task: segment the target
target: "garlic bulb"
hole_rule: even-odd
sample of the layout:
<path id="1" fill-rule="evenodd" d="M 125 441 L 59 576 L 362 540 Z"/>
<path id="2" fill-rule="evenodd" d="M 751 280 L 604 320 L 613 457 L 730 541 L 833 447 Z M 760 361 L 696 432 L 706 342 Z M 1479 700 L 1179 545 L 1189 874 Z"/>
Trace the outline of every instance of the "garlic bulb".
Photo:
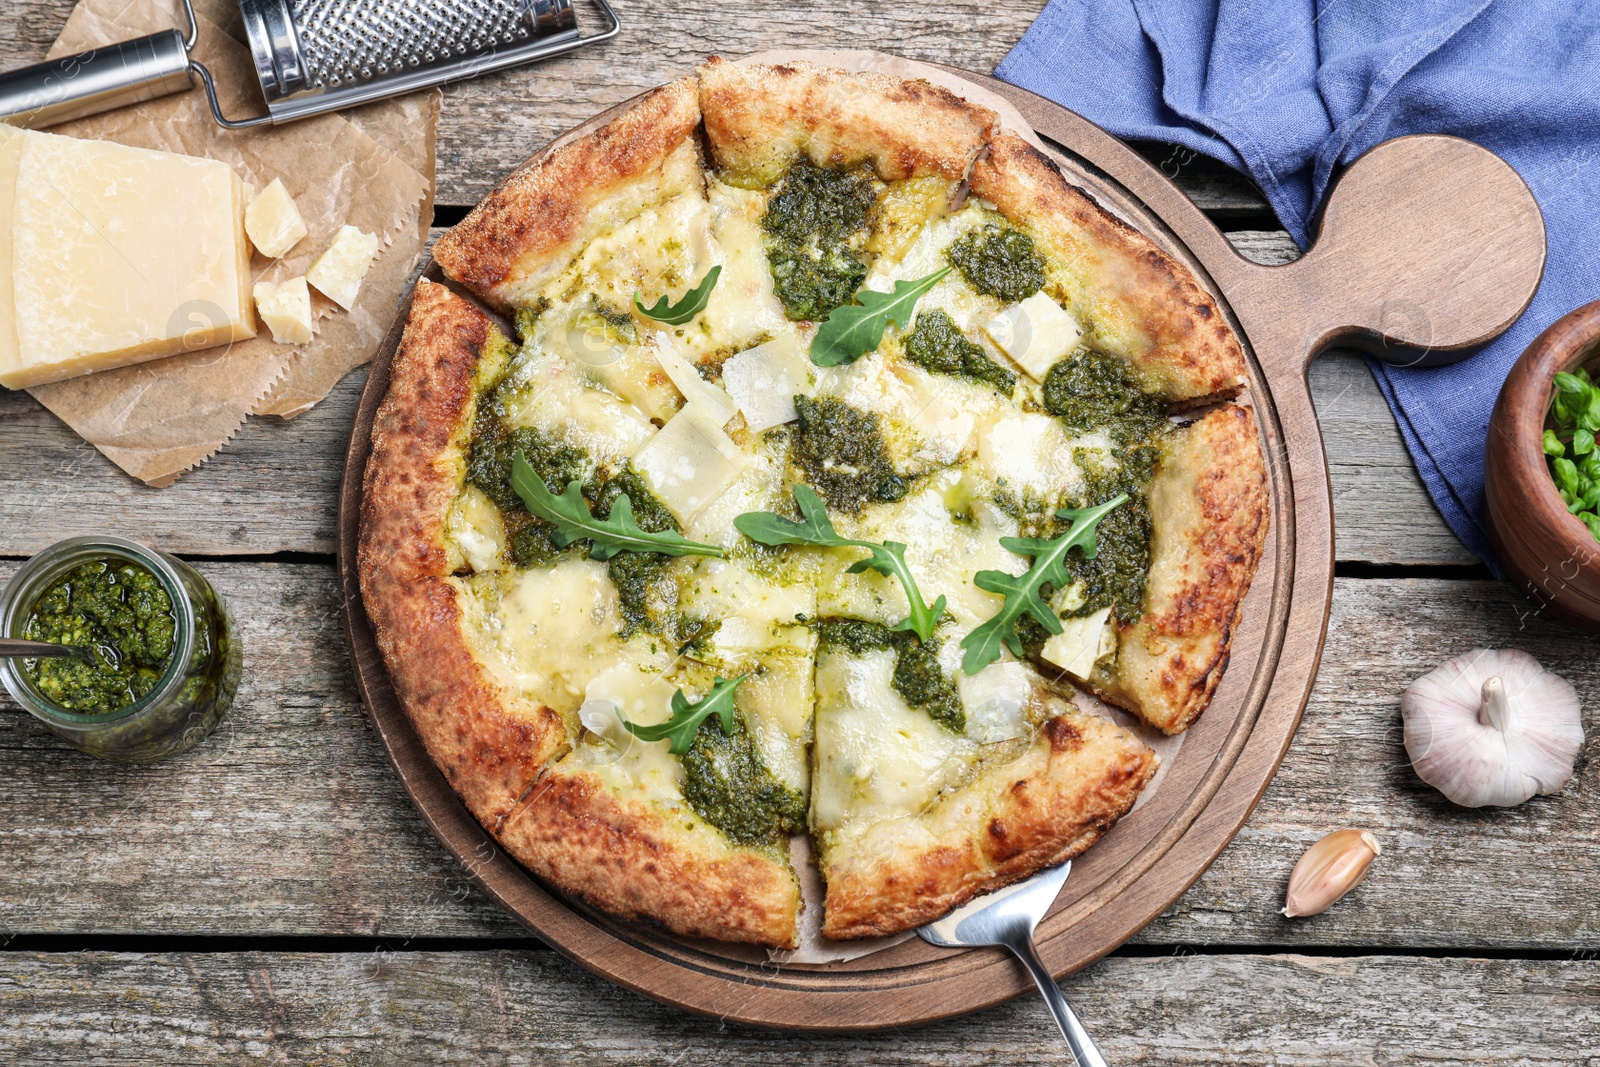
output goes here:
<path id="1" fill-rule="evenodd" d="M 1364 880 L 1373 862 L 1382 852 L 1377 840 L 1370 832 L 1343 828 L 1326 835 L 1307 850 L 1291 873 L 1283 914 L 1290 918 L 1320 914 Z"/>
<path id="2" fill-rule="evenodd" d="M 1414 682 L 1401 697 L 1405 745 L 1417 775 L 1456 804 L 1469 807 L 1518 805 L 1536 794 L 1557 793 L 1570 778 L 1584 738 L 1577 692 L 1564 679 L 1545 671 L 1532 656 L 1522 651 L 1479 649 L 1451 660 Z"/>

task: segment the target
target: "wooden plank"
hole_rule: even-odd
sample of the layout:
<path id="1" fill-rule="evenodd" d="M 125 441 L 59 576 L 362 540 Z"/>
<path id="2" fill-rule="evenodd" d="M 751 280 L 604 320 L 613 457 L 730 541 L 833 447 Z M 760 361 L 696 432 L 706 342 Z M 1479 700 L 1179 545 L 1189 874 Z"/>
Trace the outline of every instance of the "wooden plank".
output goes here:
<path id="1" fill-rule="evenodd" d="M 25 393 L 0 389 L 0 502 L 0 556 L 27 556 L 61 538 L 88 533 L 122 534 L 181 554 L 210 555 L 303 552 L 333 553 L 336 543 L 335 509 L 342 460 L 365 371 L 347 377 L 322 404 L 289 423 L 275 418 L 250 419 L 217 455 L 167 489 L 154 489 L 128 476 Z"/>
<path id="2" fill-rule="evenodd" d="M 357 371 L 340 384 L 325 402 L 296 420 L 252 419 L 218 455 L 165 490 L 154 490 L 124 475 L 25 394 L 0 390 L 0 492 L 7 520 L 0 532 L 0 556 L 25 556 L 60 538 L 90 531 L 129 535 L 187 555 L 224 555 L 335 551 L 334 507 L 343 453 L 364 374 Z M 1312 389 L 1322 418 L 1334 487 L 1339 559 L 1381 563 L 1456 564 L 1473 562 L 1427 499 L 1386 406 L 1358 356 L 1334 352 L 1312 367 Z M 1229 235 L 1243 252 L 1261 263 L 1286 262 L 1298 253 L 1283 231 L 1243 231 Z"/>
<path id="3" fill-rule="evenodd" d="M 229 935 L 518 936 L 521 930 L 484 898 L 431 836 L 403 793 L 351 693 L 331 566 L 207 563 L 201 566 L 237 610 L 244 628 L 246 680 L 234 713 L 208 743 L 169 763 L 130 768 L 103 764 L 66 749 L 19 711 L 0 712 L 0 879 L 0 932 Z M 1587 772 L 1564 792 L 1507 812 L 1455 809 L 1411 774 L 1401 745 L 1397 696 L 1416 676 L 1474 644 L 1525 648 L 1577 684 L 1587 707 L 1600 709 L 1600 677 L 1592 670 L 1593 640 L 1537 617 L 1506 586 L 1488 581 L 1339 580 L 1319 685 L 1293 748 L 1246 829 L 1197 885 L 1136 940 L 1149 944 L 1600 949 L 1600 903 L 1592 889 L 1593 856 L 1600 851 L 1600 795 Z M 1290 922 L 1276 915 L 1289 871 L 1302 850 L 1325 832 L 1347 824 L 1372 829 L 1386 848 L 1368 883 L 1325 916 Z"/>
<path id="4" fill-rule="evenodd" d="M 234 1064 L 270 1055 L 274 1062 L 492 1065 L 654 1063 L 789 1065 L 797 1062 L 970 1065 L 1064 1061 L 1066 1053 L 1040 998 L 1029 996 L 972 1016 L 905 1032 L 835 1035 L 775 1033 L 725 1025 L 658 1005 L 597 979 L 552 952 L 486 951 L 323 955 L 255 952 L 209 954 L 11 953 L 0 981 L 0 1055 L 10 1062 L 80 1067 L 138 1062 L 177 1065 Z M 1273 1062 L 1297 1067 L 1481 1062 L 1565 1065 L 1600 1039 L 1600 991 L 1590 962 L 1404 958 L 1217 955 L 1110 959 L 1064 981 L 1064 989 L 1109 1062 L 1159 1066 Z"/>
<path id="5" fill-rule="evenodd" d="M 40 61 L 50 45 L 59 34 L 77 0 L 14 0 L 0 6 L 0 70 L 10 70 Z"/>
<path id="6" fill-rule="evenodd" d="M 1136 150 L 1183 190 L 1198 206 L 1219 221 L 1234 222 L 1272 218 L 1273 212 L 1265 197 L 1250 179 L 1222 163 L 1178 145 L 1140 141 L 1130 143 Z"/>
<path id="7" fill-rule="evenodd" d="M 1386 404 L 1361 354 L 1344 351 L 1326 354 L 1312 364 L 1308 376 L 1328 459 L 1333 496 L 1337 559 L 1387 565 L 1473 565 L 1479 562 L 1454 535 L 1428 496 Z"/>

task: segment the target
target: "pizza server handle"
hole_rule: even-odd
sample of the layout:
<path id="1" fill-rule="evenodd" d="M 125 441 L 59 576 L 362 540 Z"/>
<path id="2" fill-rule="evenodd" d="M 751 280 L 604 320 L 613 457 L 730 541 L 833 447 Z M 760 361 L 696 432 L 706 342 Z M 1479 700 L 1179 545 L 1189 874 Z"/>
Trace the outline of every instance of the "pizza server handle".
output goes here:
<path id="1" fill-rule="evenodd" d="M 167 30 L 0 74 L 0 122 L 26 128 L 42 128 L 189 90 L 197 75 L 205 85 L 217 122 L 229 127 L 258 125 L 270 118 L 236 121 L 224 119 L 217 107 L 210 71 L 189 57 L 199 35 L 191 0 L 182 0 L 189 31 Z"/>

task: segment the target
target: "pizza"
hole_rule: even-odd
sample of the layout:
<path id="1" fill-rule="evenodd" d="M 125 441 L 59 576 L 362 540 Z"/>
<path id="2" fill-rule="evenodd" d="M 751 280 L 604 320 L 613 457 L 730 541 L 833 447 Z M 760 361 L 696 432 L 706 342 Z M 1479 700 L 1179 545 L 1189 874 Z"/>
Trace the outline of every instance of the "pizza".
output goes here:
<path id="1" fill-rule="evenodd" d="M 397 695 L 433 760 L 481 825 L 538 878 L 589 906 L 688 936 L 793 948 L 802 901 L 791 844 L 806 834 L 824 883 L 823 934 L 843 940 L 899 933 L 1088 848 L 1130 809 L 1157 769 L 1150 747 L 1073 696 L 1086 690 L 1167 734 L 1185 730 L 1208 705 L 1221 677 L 1268 526 L 1265 470 L 1240 347 L 1215 302 L 1180 265 L 1099 206 L 990 112 L 928 83 L 808 65 L 739 65 L 712 58 L 694 75 L 647 94 L 603 126 L 534 158 L 503 181 L 434 250 L 449 283 L 418 282 L 372 433 L 358 555 L 363 598 Z"/>

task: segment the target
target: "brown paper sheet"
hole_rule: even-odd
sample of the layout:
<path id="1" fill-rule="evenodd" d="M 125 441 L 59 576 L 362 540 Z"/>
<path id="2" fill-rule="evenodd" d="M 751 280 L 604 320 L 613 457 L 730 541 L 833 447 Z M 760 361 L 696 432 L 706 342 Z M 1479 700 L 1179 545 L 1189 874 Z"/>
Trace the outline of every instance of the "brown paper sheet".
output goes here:
<path id="1" fill-rule="evenodd" d="M 319 401 L 345 373 L 373 357 L 427 238 L 432 209 L 434 128 L 440 103 L 437 89 L 368 106 L 349 116 L 330 114 L 285 125 L 230 131 L 216 125 L 199 86 L 187 92 L 55 127 L 52 132 L 212 158 L 229 163 L 257 191 L 279 176 L 293 195 L 309 234 L 279 261 L 257 255 L 251 264 L 256 279 L 277 280 L 302 274 L 345 223 L 379 235 L 382 247 L 349 314 L 315 293 L 316 337 L 304 346 L 277 346 L 265 329 L 254 339 L 34 388 L 29 392 L 126 472 L 152 485 L 164 486 L 220 449 L 251 413 L 297 415 Z M 259 114 L 263 106 L 235 3 L 225 0 L 195 0 L 201 33 L 194 55 L 214 74 L 224 113 L 234 118 Z M 54 57 L 184 24 L 177 0 L 81 0 L 49 55 Z"/>

